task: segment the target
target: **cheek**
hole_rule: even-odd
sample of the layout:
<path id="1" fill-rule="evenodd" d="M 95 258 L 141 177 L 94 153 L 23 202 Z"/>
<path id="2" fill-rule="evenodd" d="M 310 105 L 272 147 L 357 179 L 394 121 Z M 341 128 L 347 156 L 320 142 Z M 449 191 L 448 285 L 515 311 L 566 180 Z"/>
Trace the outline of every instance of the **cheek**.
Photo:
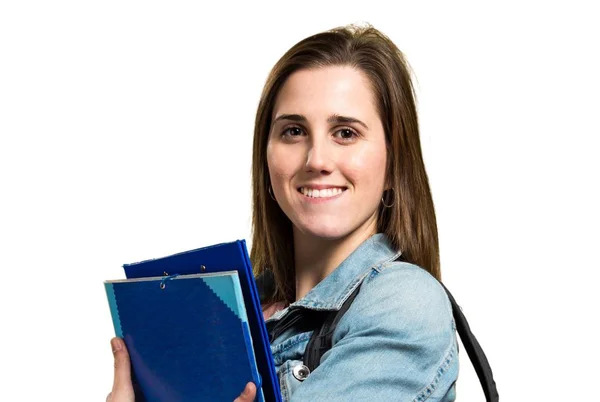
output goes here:
<path id="1" fill-rule="evenodd" d="M 271 180 L 274 186 L 279 185 L 282 181 L 291 177 L 297 169 L 296 162 L 297 156 L 292 151 L 291 153 L 283 147 L 275 145 L 270 145 L 267 149 L 267 163 Z"/>
<path id="2" fill-rule="evenodd" d="M 385 177 L 386 161 L 386 155 L 385 150 L 364 149 L 345 159 L 344 163 L 349 179 L 355 182 L 360 182 L 363 186 L 365 185 L 378 191 L 383 189 Z"/>

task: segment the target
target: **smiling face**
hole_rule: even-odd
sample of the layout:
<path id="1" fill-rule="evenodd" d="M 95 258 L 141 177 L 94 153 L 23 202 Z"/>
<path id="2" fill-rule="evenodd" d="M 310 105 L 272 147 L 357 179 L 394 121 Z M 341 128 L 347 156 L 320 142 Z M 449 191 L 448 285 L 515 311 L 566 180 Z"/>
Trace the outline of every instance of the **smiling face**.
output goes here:
<path id="1" fill-rule="evenodd" d="M 370 84 L 365 74 L 350 66 L 334 66 L 296 71 L 288 78 L 276 98 L 267 148 L 267 158 L 269 173 L 274 195 L 279 205 L 293 225 L 295 235 L 299 234 L 330 239 L 339 239 L 360 231 L 367 235 L 375 233 L 377 226 L 377 212 L 384 188 L 386 164 L 386 144 L 383 126 L 378 113 Z"/>

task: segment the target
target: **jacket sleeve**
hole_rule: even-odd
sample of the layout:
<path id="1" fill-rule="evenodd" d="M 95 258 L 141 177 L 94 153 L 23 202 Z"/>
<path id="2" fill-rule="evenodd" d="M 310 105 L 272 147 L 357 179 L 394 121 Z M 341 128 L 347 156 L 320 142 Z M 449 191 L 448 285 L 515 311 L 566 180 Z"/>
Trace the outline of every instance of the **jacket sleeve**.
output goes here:
<path id="1" fill-rule="evenodd" d="M 395 262 L 379 270 L 373 270 L 363 282 L 361 289 L 351 306 L 338 324 L 334 333 L 332 348 L 323 355 L 320 364 L 294 392 L 290 401 L 382 401 L 454 401 L 454 386 L 458 373 L 457 341 L 451 306 L 444 290 L 437 280 L 421 268 L 409 263 Z"/>

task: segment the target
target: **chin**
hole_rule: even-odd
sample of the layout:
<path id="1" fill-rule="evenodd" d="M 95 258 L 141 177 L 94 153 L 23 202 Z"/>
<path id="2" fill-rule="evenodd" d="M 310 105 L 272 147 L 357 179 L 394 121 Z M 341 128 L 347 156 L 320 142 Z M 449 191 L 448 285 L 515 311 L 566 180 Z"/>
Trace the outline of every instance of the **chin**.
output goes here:
<path id="1" fill-rule="evenodd" d="M 348 235 L 351 231 L 346 228 L 342 227 L 338 224 L 333 224 L 329 225 L 321 223 L 322 224 L 308 225 L 304 225 L 296 226 L 302 234 L 323 239 L 330 240 L 336 240 L 344 237 Z"/>

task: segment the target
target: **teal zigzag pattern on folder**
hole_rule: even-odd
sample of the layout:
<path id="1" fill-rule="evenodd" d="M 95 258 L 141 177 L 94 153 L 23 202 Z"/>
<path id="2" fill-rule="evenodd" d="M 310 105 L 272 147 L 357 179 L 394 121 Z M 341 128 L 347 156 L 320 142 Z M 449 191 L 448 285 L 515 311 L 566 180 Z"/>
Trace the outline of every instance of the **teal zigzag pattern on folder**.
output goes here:
<path id="1" fill-rule="evenodd" d="M 247 318 L 243 304 L 243 297 L 240 290 L 239 280 L 237 276 L 214 276 L 212 277 L 201 278 L 204 282 L 215 294 L 219 299 L 223 301 L 236 316 L 243 322 L 247 322 Z"/>
<path id="2" fill-rule="evenodd" d="M 117 304 L 113 285 L 109 283 L 105 283 L 105 288 L 107 295 L 110 309 L 112 313 L 111 315 L 116 336 L 123 338 L 123 333 Z"/>

